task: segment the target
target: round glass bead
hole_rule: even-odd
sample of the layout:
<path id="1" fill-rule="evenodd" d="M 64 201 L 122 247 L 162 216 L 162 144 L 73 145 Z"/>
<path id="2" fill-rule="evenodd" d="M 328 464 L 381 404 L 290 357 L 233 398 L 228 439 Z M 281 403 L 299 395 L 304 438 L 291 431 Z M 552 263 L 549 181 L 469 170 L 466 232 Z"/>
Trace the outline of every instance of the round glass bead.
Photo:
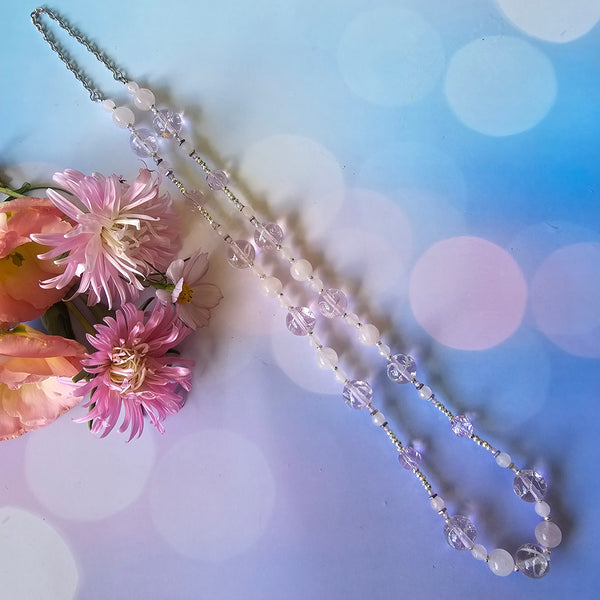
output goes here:
<path id="1" fill-rule="evenodd" d="M 456 515 L 444 524 L 444 535 L 448 544 L 453 548 L 459 550 L 469 549 L 473 547 L 476 536 L 476 530 L 473 524 L 466 516 L 460 515 Z"/>
<path id="2" fill-rule="evenodd" d="M 537 541 L 543 546 L 549 548 L 557 547 L 562 542 L 562 533 L 559 527 L 553 522 L 544 520 L 537 525 L 535 529 L 535 536 Z"/>
<path id="3" fill-rule="evenodd" d="M 310 277 L 309 280 L 310 285 L 313 291 L 320 293 L 323 289 L 323 282 L 321 279 L 314 277 Z"/>
<path id="4" fill-rule="evenodd" d="M 362 409 L 371 403 L 373 396 L 373 392 L 371 387 L 368 382 L 361 380 L 352 380 L 347 382 L 343 390 L 343 396 L 348 406 L 354 409 Z"/>
<path id="5" fill-rule="evenodd" d="M 275 297 L 281 292 L 282 288 L 282 283 L 278 278 L 274 277 L 266 277 L 263 281 L 263 290 L 266 296 L 271 297 Z"/>
<path id="6" fill-rule="evenodd" d="M 283 230 L 277 223 L 269 223 L 267 224 L 258 224 L 255 229 L 254 238 L 257 246 L 263 250 L 274 250 L 277 245 L 281 244 L 283 237 Z"/>
<path id="7" fill-rule="evenodd" d="M 421 455 L 414 447 L 410 446 L 406 446 L 401 449 L 399 453 L 398 458 L 400 464 L 404 469 L 412 471 L 418 467 L 421 461 Z"/>
<path id="8" fill-rule="evenodd" d="M 170 109 L 163 109 L 158 111 L 153 121 L 153 127 L 156 133 L 161 137 L 170 137 L 176 134 L 179 134 L 182 128 L 182 118 L 180 114 Z"/>
<path id="9" fill-rule="evenodd" d="M 124 129 L 131 125 L 135 122 L 134 114 L 132 110 L 126 106 L 121 106 L 114 109 L 112 113 L 113 122 L 120 128 Z"/>
<path id="10" fill-rule="evenodd" d="M 473 426 L 470 420 L 467 416 L 463 415 L 458 415 L 453 417 L 450 422 L 453 433 L 459 437 L 470 437 L 473 432 Z"/>
<path id="11" fill-rule="evenodd" d="M 430 505 L 433 510 L 437 512 L 441 511 L 445 506 L 445 502 L 443 498 L 438 495 L 436 495 L 430 499 Z"/>
<path id="12" fill-rule="evenodd" d="M 433 392 L 429 386 L 423 385 L 418 391 L 418 393 L 419 397 L 425 400 L 430 400 L 433 396 Z"/>
<path id="13" fill-rule="evenodd" d="M 239 240 L 230 243 L 228 248 L 227 257 L 229 264 L 237 268 L 246 268 L 255 260 L 255 250 L 251 243 L 245 240 Z"/>
<path id="14" fill-rule="evenodd" d="M 532 470 L 521 470 L 515 477 L 513 481 L 513 489 L 516 495 L 525 501 L 531 503 L 541 501 L 544 497 L 547 491 L 547 484 L 543 477 L 538 473 Z"/>
<path id="15" fill-rule="evenodd" d="M 211 190 L 221 190 L 226 186 L 228 182 L 228 178 L 225 172 L 218 170 L 214 170 L 207 174 L 206 179 L 207 184 Z"/>
<path id="16" fill-rule="evenodd" d="M 483 561 L 487 560 L 488 555 L 487 554 L 487 549 L 482 544 L 476 544 L 472 547 L 471 552 L 472 556 L 477 560 Z"/>
<path id="17" fill-rule="evenodd" d="M 294 280 L 299 281 L 306 281 L 312 274 L 313 268 L 309 261 L 305 259 L 298 259 L 293 262 L 290 267 L 290 274 Z"/>
<path id="18" fill-rule="evenodd" d="M 496 458 L 496 462 L 500 467 L 504 468 L 508 468 L 512 462 L 510 455 L 506 453 L 502 452 L 500 452 Z"/>
<path id="19" fill-rule="evenodd" d="M 155 134 L 147 128 L 141 128 L 136 131 L 137 135 L 132 134 L 130 140 L 130 147 L 137 156 L 144 157 L 152 156 L 158 149 L 158 143 Z"/>
<path id="20" fill-rule="evenodd" d="M 549 504 L 544 501 L 538 501 L 540 502 L 536 502 L 535 507 L 534 506 L 535 511 L 540 517 L 545 518 L 549 516 L 550 512 L 550 508 Z"/>
<path id="21" fill-rule="evenodd" d="M 382 412 L 376 411 L 378 412 L 373 413 L 371 417 L 372 423 L 377 426 L 382 426 L 386 421 L 386 419 Z"/>
<path id="22" fill-rule="evenodd" d="M 544 551 L 541 547 L 535 544 L 528 543 L 519 547 L 515 555 L 515 563 L 519 571 L 528 577 L 535 579 L 542 578 L 549 572 L 551 563 L 549 554 Z"/>
<path id="23" fill-rule="evenodd" d="M 286 316 L 286 328 L 293 334 L 299 336 L 307 335 L 311 331 L 313 330 L 316 323 L 316 318 L 312 311 L 307 307 L 294 307 L 288 310 L 288 314 Z"/>
<path id="24" fill-rule="evenodd" d="M 319 349 L 317 353 L 317 359 L 319 367 L 323 369 L 332 369 L 337 365 L 338 361 L 338 356 L 334 349 L 329 347 L 324 347 Z"/>
<path id="25" fill-rule="evenodd" d="M 128 92 L 129 93 L 133 95 L 134 94 L 139 90 L 139 86 L 137 82 L 133 81 L 128 81 L 126 84 L 126 88 Z"/>
<path id="26" fill-rule="evenodd" d="M 378 349 L 378 353 L 383 357 L 387 357 L 390 353 L 391 349 L 388 345 L 382 343 L 378 343 L 377 345 Z"/>
<path id="27" fill-rule="evenodd" d="M 416 363 L 412 357 L 404 354 L 397 354 L 392 356 L 387 365 L 387 376 L 393 381 L 400 384 L 405 384 L 413 380 L 417 372 Z"/>
<path id="28" fill-rule="evenodd" d="M 145 111 L 149 110 L 154 105 L 155 101 L 155 97 L 151 90 L 144 88 L 140 88 L 134 92 L 133 97 L 134 105 L 139 109 Z"/>
<path id="29" fill-rule="evenodd" d="M 380 337 L 380 333 L 376 326 L 369 324 L 363 324 L 359 329 L 357 334 L 359 342 L 365 345 L 375 345 Z"/>
<path id="30" fill-rule="evenodd" d="M 495 549 L 490 552 L 488 559 L 488 565 L 493 574 L 500 576 L 509 576 L 514 570 L 515 563 L 512 555 L 507 551 L 503 549 Z"/>
<path id="31" fill-rule="evenodd" d="M 106 99 L 101 102 L 101 104 L 102 108 L 107 112 L 112 112 L 115 108 L 116 107 L 115 102 L 111 99 Z"/>
<path id="32" fill-rule="evenodd" d="M 348 303 L 347 298 L 343 291 L 335 288 L 329 288 L 320 294 L 318 298 L 318 308 L 322 315 L 328 318 L 332 318 L 343 315 L 345 313 Z"/>

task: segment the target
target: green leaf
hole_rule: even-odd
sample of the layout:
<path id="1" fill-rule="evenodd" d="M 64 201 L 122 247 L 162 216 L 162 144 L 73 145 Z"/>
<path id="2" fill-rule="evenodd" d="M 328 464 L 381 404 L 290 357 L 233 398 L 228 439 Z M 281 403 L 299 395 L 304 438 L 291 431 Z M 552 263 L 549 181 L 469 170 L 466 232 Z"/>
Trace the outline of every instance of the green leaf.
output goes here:
<path id="1" fill-rule="evenodd" d="M 42 317 L 41 320 L 49 334 L 54 335 L 59 335 L 71 339 L 76 339 L 71 323 L 68 309 L 62 301 L 51 306 Z"/>

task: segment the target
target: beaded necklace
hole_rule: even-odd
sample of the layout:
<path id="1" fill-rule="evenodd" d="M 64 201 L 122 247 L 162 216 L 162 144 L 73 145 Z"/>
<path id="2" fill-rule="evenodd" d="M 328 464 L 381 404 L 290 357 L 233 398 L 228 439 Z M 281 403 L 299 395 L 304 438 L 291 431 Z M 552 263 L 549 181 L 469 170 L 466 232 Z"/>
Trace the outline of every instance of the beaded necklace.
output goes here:
<path id="1" fill-rule="evenodd" d="M 502 577 L 518 571 L 531 578 L 542 578 L 550 570 L 550 550 L 559 545 L 562 537 L 559 527 L 550 520 L 550 507 L 544 500 L 548 484 L 535 470 L 518 468 L 507 453 L 499 450 L 476 434 L 468 415 L 454 415 L 438 398 L 430 387 L 416 378 L 417 368 L 415 360 L 410 356 L 394 352 L 382 338 L 376 326 L 361 319 L 357 314 L 348 311 L 349 301 L 345 292 L 340 289 L 329 287 L 315 275 L 311 263 L 283 244 L 284 234 L 279 224 L 262 221 L 248 201 L 243 202 L 228 186 L 228 176 L 221 170 L 211 168 L 191 143 L 182 136 L 182 118 L 175 110 L 157 107 L 155 93 L 131 79 L 101 50 L 57 13 L 47 8 L 38 8 L 31 14 L 32 22 L 52 49 L 88 92 L 92 101 L 100 104 L 118 127 L 129 131 L 131 148 L 137 155 L 154 161 L 159 172 L 176 186 L 184 197 L 202 216 L 227 245 L 227 260 L 234 268 L 251 270 L 260 281 L 265 296 L 277 299 L 285 312 L 286 327 L 293 335 L 305 337 L 315 350 L 318 364 L 322 368 L 330 370 L 343 387 L 342 394 L 348 407 L 358 410 L 366 409 L 374 426 L 385 432 L 397 451 L 400 465 L 415 475 L 425 489 L 431 508 L 443 519 L 443 534 L 449 545 L 456 550 L 468 550 L 474 558 L 487 563 L 491 572 Z M 393 431 L 385 417 L 375 406 L 373 388 L 368 381 L 351 377 L 338 364 L 338 354 L 334 348 L 323 345 L 316 334 L 317 316 L 308 305 L 293 305 L 280 279 L 266 272 L 255 263 L 256 249 L 252 243 L 244 239 L 234 239 L 205 207 L 202 191 L 195 189 L 188 189 L 176 175 L 174 169 L 159 153 L 158 138 L 167 138 L 200 169 L 210 190 L 223 195 L 252 227 L 254 243 L 261 252 L 276 252 L 280 259 L 288 264 L 291 278 L 308 286 L 317 297 L 318 312 L 326 319 L 340 319 L 355 330 L 360 344 L 374 347 L 385 364 L 389 380 L 400 385 L 410 384 L 414 387 L 419 398 L 434 406 L 448 419 L 451 431 L 458 437 L 469 439 L 491 454 L 498 466 L 513 473 L 513 491 L 523 500 L 534 505 L 535 511 L 542 519 L 535 528 L 536 543 L 524 543 L 512 554 L 500 547 L 488 552 L 484 546 L 475 542 L 477 533 L 475 526 L 467 516 L 450 513 L 443 498 L 436 492 L 420 468 L 421 454 L 415 447 L 403 444 Z M 135 127 L 136 117 L 132 109 L 106 98 L 63 49 L 42 21 L 43 14 L 53 21 L 99 60 L 126 89 L 132 97 L 134 107 L 140 111 L 152 114 L 154 130 Z"/>

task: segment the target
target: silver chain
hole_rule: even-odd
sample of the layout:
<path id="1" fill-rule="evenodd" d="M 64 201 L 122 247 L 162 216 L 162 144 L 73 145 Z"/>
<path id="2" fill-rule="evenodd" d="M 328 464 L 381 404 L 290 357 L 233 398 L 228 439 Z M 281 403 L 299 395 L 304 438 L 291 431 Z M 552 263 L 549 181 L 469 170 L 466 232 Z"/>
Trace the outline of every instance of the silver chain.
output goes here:
<path id="1" fill-rule="evenodd" d="M 125 83 L 129 80 L 124 71 L 117 67 L 115 63 L 90 40 L 75 28 L 70 25 L 68 21 L 50 9 L 43 7 L 38 7 L 31 14 L 31 20 L 50 47 L 88 92 L 92 101 L 97 102 L 104 100 L 104 96 L 89 77 L 68 54 L 41 20 L 44 14 L 54 21 L 73 38 L 83 46 L 112 73 L 115 80 Z"/>

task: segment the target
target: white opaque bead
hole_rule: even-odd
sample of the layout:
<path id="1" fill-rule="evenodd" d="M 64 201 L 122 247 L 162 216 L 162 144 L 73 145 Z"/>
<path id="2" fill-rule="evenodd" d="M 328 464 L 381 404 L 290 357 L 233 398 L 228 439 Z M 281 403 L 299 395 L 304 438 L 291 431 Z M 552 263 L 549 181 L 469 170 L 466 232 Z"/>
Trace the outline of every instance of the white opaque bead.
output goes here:
<path id="1" fill-rule="evenodd" d="M 180 147 L 185 154 L 189 156 L 194 151 L 194 147 L 191 143 L 186 140 L 182 140 L 184 141 L 180 144 Z"/>
<path id="2" fill-rule="evenodd" d="M 250 220 L 254 215 L 252 208 L 246 205 L 242 210 L 241 213 L 246 219 Z"/>
<path id="3" fill-rule="evenodd" d="M 135 106 L 141 110 L 146 111 L 150 109 L 155 103 L 155 97 L 151 90 L 144 88 L 139 88 L 134 94 L 133 98 Z"/>
<path id="4" fill-rule="evenodd" d="M 346 373 L 342 370 L 338 368 L 334 371 L 334 375 L 337 381 L 343 383 L 345 383 L 348 379 L 348 377 Z"/>
<path id="5" fill-rule="evenodd" d="M 550 521 L 543 521 L 537 525 L 535 529 L 535 536 L 538 542 L 543 546 L 549 548 L 553 548 L 559 545 L 562 540 L 562 533 L 559 527 L 554 523 Z"/>
<path id="6" fill-rule="evenodd" d="M 548 503 L 544 501 L 538 501 L 540 502 L 536 502 L 535 507 L 534 506 L 535 511 L 540 517 L 545 518 L 549 516 L 550 514 L 550 507 Z"/>
<path id="7" fill-rule="evenodd" d="M 289 260 L 291 259 L 293 255 L 291 250 L 289 247 L 283 246 L 280 249 L 281 254 L 284 259 Z"/>
<path id="8" fill-rule="evenodd" d="M 124 129 L 132 125 L 135 121 L 135 117 L 133 111 L 129 108 L 125 106 L 122 106 L 115 108 L 112 114 L 113 122 L 120 128 Z"/>
<path id="9" fill-rule="evenodd" d="M 365 345 L 372 345 L 376 344 L 380 337 L 380 333 L 378 329 L 374 325 L 370 324 L 363 324 L 359 329 L 357 335 L 359 342 Z"/>
<path id="10" fill-rule="evenodd" d="M 308 260 L 304 259 L 300 259 L 293 262 L 290 267 L 290 273 L 293 279 L 297 281 L 305 281 L 312 275 L 313 269 L 311 264 Z"/>
<path id="11" fill-rule="evenodd" d="M 358 315 L 357 315 L 353 313 L 346 313 L 343 318 L 346 322 L 347 323 L 352 326 L 356 326 L 360 321 Z"/>
<path id="12" fill-rule="evenodd" d="M 438 512 L 444 508 L 445 506 L 445 502 L 443 498 L 439 496 L 435 496 L 430 499 L 430 503 L 431 507 L 434 511 Z"/>
<path id="13" fill-rule="evenodd" d="M 263 291 L 266 296 L 271 297 L 275 297 L 281 292 L 282 288 L 282 282 L 278 278 L 274 277 L 266 277 L 263 281 Z"/>
<path id="14" fill-rule="evenodd" d="M 136 93 L 139 89 L 139 84 L 134 81 L 128 81 L 126 85 L 126 88 L 128 92 L 132 95 Z"/>
<path id="15" fill-rule="evenodd" d="M 507 551 L 503 549 L 495 549 L 490 552 L 488 559 L 488 565 L 490 569 L 495 575 L 502 576 L 508 576 L 513 572 L 515 564 L 512 555 Z"/>
<path id="16" fill-rule="evenodd" d="M 508 468 L 512 462 L 510 455 L 506 453 L 502 452 L 496 457 L 496 461 L 499 466 L 503 468 Z"/>
<path id="17" fill-rule="evenodd" d="M 102 108 L 107 112 L 111 112 L 115 109 L 116 105 L 114 101 L 111 99 L 106 99 L 101 102 L 101 104 Z"/>
<path id="18" fill-rule="evenodd" d="M 418 394 L 421 398 L 425 400 L 429 400 L 433 395 L 433 393 L 430 387 L 425 385 L 420 389 L 418 390 Z"/>
<path id="19" fill-rule="evenodd" d="M 487 559 L 487 550 L 484 545 L 479 544 L 475 544 L 471 550 L 471 553 L 473 557 L 477 560 L 484 561 Z"/>
<path id="20" fill-rule="evenodd" d="M 371 416 L 372 422 L 374 425 L 378 426 L 382 426 L 386 421 L 385 416 L 380 412 L 376 412 Z"/>
<path id="21" fill-rule="evenodd" d="M 314 348 L 318 348 L 321 344 L 319 338 L 313 332 L 312 334 L 308 336 L 308 342 L 310 346 Z"/>
<path id="22" fill-rule="evenodd" d="M 291 305 L 292 307 L 291 301 L 287 295 L 280 293 L 278 297 L 278 300 L 280 304 L 283 308 L 288 309 Z"/>
<path id="23" fill-rule="evenodd" d="M 331 369 L 337 365 L 338 361 L 338 356 L 334 349 L 329 347 L 324 347 L 319 349 L 317 353 L 317 359 L 319 367 L 323 369 Z"/>
<path id="24" fill-rule="evenodd" d="M 391 349 L 388 345 L 381 343 L 382 344 L 378 344 L 378 351 L 381 356 L 386 357 L 390 355 Z"/>
<path id="25" fill-rule="evenodd" d="M 322 289 L 323 291 L 323 281 L 318 278 L 314 277 L 310 279 L 310 285 L 313 291 L 317 292 L 321 292 Z"/>

